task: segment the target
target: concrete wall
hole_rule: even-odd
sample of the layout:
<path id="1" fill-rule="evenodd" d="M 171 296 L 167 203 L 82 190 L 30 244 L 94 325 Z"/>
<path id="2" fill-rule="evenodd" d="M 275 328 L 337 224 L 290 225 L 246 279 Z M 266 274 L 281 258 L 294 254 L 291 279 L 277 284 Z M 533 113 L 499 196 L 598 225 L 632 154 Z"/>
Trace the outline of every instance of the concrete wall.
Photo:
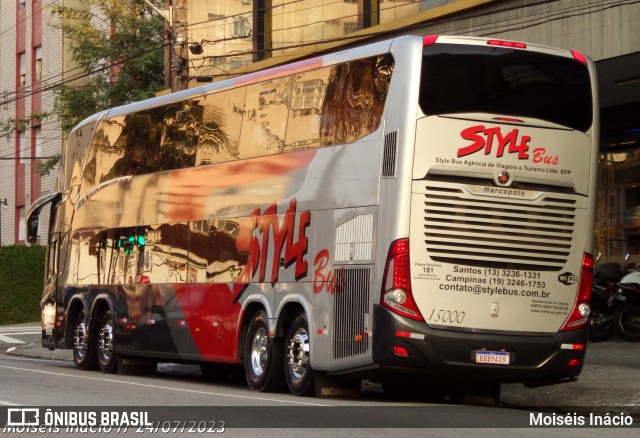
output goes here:
<path id="1" fill-rule="evenodd" d="M 445 18 L 443 23 L 426 26 L 429 32 L 459 34 L 477 36 L 492 36 L 578 50 L 597 60 L 619 56 L 640 51 L 640 33 L 637 28 L 640 21 L 640 3 L 630 4 L 620 0 L 588 1 L 562 0 L 539 2 L 519 0 L 517 1 L 498 1 L 461 15 Z M 470 15 L 475 15 L 470 18 L 463 18 Z"/>

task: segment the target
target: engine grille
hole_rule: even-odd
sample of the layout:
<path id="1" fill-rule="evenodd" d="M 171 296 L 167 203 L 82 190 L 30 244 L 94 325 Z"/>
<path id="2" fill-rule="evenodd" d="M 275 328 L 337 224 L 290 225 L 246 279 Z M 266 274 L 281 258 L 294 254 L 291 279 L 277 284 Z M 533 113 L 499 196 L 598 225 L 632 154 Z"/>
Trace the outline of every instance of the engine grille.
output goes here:
<path id="1" fill-rule="evenodd" d="M 562 269 L 570 255 L 576 216 L 576 201 L 569 195 L 549 194 L 538 200 L 534 200 L 489 197 L 476 195 L 459 187 L 428 184 L 424 200 L 424 233 L 427 252 L 433 260 L 466 265 L 499 267 L 503 268 L 553 271 Z"/>
<path id="2" fill-rule="evenodd" d="M 370 268 L 341 268 L 335 270 L 334 287 L 333 354 L 333 359 L 340 359 L 366 353 L 368 349 L 368 325 Z"/>

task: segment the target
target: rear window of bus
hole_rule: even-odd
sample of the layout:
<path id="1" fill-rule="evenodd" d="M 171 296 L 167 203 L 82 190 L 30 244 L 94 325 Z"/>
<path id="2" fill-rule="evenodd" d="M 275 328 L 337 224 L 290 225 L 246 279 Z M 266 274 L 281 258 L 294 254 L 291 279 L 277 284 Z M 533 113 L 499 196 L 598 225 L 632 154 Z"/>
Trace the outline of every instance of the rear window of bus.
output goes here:
<path id="1" fill-rule="evenodd" d="M 589 73 L 586 65 L 571 58 L 550 55 L 533 51 L 489 46 L 478 46 L 451 44 L 434 44 L 424 48 L 422 68 L 420 103 L 422 111 L 427 115 L 466 113 L 484 113 L 541 119 L 585 132 L 592 126 L 592 99 Z"/>

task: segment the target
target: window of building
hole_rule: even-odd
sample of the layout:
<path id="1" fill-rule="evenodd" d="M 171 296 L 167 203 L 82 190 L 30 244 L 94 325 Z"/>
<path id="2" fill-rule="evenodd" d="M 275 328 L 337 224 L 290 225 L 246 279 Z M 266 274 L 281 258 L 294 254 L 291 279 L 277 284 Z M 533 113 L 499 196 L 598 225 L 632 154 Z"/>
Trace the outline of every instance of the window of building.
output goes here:
<path id="1" fill-rule="evenodd" d="M 245 17 L 233 17 L 233 30 L 232 35 L 235 37 L 246 37 L 250 36 L 251 30 L 251 22 Z"/>
<path id="2" fill-rule="evenodd" d="M 34 129 L 35 139 L 35 157 L 38 158 L 42 157 L 42 144 L 41 129 L 42 128 L 38 127 Z"/>
<path id="3" fill-rule="evenodd" d="M 346 35 L 357 31 L 358 30 L 358 22 L 347 21 L 343 23 L 344 27 L 344 34 Z"/>
<path id="4" fill-rule="evenodd" d="M 18 135 L 19 139 L 19 146 L 21 151 L 20 155 L 21 159 L 29 160 L 30 158 L 30 146 L 27 140 L 26 132 L 23 130 L 24 131 L 20 131 Z"/>
<path id="5" fill-rule="evenodd" d="M 27 68 L 26 55 L 24 52 L 19 54 L 18 61 L 19 74 L 20 74 L 19 82 L 19 86 L 25 86 L 27 81 Z"/>
<path id="6" fill-rule="evenodd" d="M 18 208 L 19 214 L 18 235 L 18 241 L 25 241 L 26 237 L 25 222 L 25 207 L 23 206 Z"/>
<path id="7" fill-rule="evenodd" d="M 35 78 L 35 81 L 41 81 L 42 79 L 42 47 L 40 46 L 36 48 L 35 53 L 35 70 L 34 74 Z"/>

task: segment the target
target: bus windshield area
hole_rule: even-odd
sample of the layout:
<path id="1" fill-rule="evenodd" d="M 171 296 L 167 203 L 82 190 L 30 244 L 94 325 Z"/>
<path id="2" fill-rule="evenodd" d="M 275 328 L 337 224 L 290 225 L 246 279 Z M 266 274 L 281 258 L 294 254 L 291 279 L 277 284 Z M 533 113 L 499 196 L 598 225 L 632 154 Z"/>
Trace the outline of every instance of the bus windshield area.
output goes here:
<path id="1" fill-rule="evenodd" d="M 450 44 L 435 44 L 424 47 L 423 53 L 420 100 L 420 106 L 425 115 L 435 115 L 465 113 L 483 113 L 541 119 L 584 132 L 588 131 L 593 122 L 591 85 L 587 66 L 574 59 L 532 51 L 500 47 Z"/>

